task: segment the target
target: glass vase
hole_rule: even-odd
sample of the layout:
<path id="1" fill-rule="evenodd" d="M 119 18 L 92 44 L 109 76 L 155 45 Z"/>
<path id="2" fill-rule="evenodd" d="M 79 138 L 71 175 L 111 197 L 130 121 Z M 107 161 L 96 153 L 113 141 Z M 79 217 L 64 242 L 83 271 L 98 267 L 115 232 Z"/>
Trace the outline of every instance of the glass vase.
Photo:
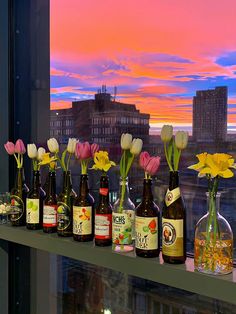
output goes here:
<path id="1" fill-rule="evenodd" d="M 207 193 L 207 206 L 208 210 L 207 214 L 202 217 L 198 222 L 196 226 L 195 232 L 194 251 L 194 263 L 195 269 L 201 272 L 214 275 L 221 275 L 227 274 L 232 272 L 233 266 L 233 234 L 230 226 L 226 219 L 219 213 L 220 203 L 220 193 L 215 194 L 211 192 L 212 193 Z"/>
<path id="2" fill-rule="evenodd" d="M 120 183 L 119 196 L 116 202 L 114 203 L 112 211 L 112 234 L 113 250 L 117 252 L 129 252 L 134 250 L 135 229 L 134 226 L 135 207 L 129 196 L 128 178 L 120 178 Z"/>

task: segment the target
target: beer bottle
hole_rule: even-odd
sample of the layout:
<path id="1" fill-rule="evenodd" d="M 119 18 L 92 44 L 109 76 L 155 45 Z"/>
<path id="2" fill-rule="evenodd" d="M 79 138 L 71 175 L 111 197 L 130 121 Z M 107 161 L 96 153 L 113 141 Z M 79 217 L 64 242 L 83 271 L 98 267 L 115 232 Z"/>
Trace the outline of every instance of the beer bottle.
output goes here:
<path id="1" fill-rule="evenodd" d="M 144 179 L 143 188 L 143 198 L 141 202 L 137 207 L 135 211 L 135 247 L 136 255 L 142 257 L 158 257 L 160 250 L 160 230 L 159 226 L 160 222 L 160 214 L 158 206 L 154 203 L 153 199 L 152 188 L 152 179 Z"/>
<path id="2" fill-rule="evenodd" d="M 108 246 L 112 244 L 112 207 L 109 201 L 109 179 L 107 175 L 103 175 L 100 180 L 99 201 L 99 203 L 95 211 L 95 245 L 102 246 Z"/>
<path id="3" fill-rule="evenodd" d="M 53 233 L 57 232 L 57 205 L 56 184 L 56 175 L 55 171 L 50 171 L 48 174 L 48 185 L 43 211 L 43 231 L 46 233 Z"/>
<path id="4" fill-rule="evenodd" d="M 80 185 L 78 197 L 75 200 L 73 208 L 73 237 L 75 241 L 83 242 L 92 241 L 94 236 L 94 200 L 89 192 L 88 181 L 88 177 L 86 174 L 82 174 L 80 178 Z"/>
<path id="5" fill-rule="evenodd" d="M 164 206 L 162 214 L 162 254 L 164 261 L 168 263 L 177 264 L 184 263 L 186 259 L 186 213 L 184 204 L 183 200 L 181 196 L 179 185 L 179 178 L 178 171 L 171 171 L 170 174 L 169 188 L 166 194 Z"/>

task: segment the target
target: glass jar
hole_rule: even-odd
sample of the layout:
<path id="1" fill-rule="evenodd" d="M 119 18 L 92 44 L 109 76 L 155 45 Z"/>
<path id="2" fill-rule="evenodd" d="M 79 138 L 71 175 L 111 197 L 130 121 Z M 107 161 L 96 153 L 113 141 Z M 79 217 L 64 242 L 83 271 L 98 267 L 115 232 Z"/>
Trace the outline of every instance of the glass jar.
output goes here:
<path id="1" fill-rule="evenodd" d="M 212 192 L 207 193 L 207 206 L 208 210 L 207 214 L 202 217 L 198 222 L 196 226 L 195 232 L 194 251 L 194 263 L 195 269 L 201 272 L 214 275 L 227 274 L 232 272 L 233 266 L 233 234 L 230 226 L 226 219 L 221 215 L 219 214 L 220 202 L 220 193 L 216 194 Z"/>

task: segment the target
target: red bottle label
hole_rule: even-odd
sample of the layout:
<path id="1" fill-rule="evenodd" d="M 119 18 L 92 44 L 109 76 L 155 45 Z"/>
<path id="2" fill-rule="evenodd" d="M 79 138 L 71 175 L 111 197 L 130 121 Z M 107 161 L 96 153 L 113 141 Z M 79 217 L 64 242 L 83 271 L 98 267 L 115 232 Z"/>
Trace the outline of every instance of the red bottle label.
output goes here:
<path id="1" fill-rule="evenodd" d="M 95 217 L 95 239 L 111 239 L 112 237 L 112 214 L 96 214 Z"/>
<path id="2" fill-rule="evenodd" d="M 109 189 L 107 188 L 100 188 L 99 193 L 102 195 L 107 196 L 108 194 Z"/>
<path id="3" fill-rule="evenodd" d="M 43 227 L 56 227 L 57 225 L 57 210 L 58 206 L 56 205 L 44 205 L 43 212 Z"/>

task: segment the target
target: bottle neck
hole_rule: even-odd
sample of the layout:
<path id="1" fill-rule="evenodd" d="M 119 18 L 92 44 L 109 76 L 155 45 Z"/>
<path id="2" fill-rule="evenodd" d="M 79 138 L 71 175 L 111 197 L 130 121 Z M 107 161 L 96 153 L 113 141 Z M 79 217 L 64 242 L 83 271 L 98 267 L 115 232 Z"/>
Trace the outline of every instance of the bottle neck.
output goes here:
<path id="1" fill-rule="evenodd" d="M 22 188 L 23 184 L 24 186 L 25 180 L 24 169 L 22 168 L 18 168 L 17 170 L 15 182 L 15 188 L 17 189 Z"/>
<path id="2" fill-rule="evenodd" d="M 172 171 L 170 172 L 169 183 L 169 189 L 170 191 L 178 187 L 179 187 L 179 175 L 178 171 Z"/>
<path id="3" fill-rule="evenodd" d="M 150 179 L 144 179 L 143 186 L 143 199 L 148 200 L 153 200 L 152 187 L 152 180 Z"/>
<path id="4" fill-rule="evenodd" d="M 80 182 L 79 195 L 83 197 L 84 197 L 89 194 L 88 179 L 88 175 L 86 174 L 82 174 L 80 177 Z"/>
<path id="5" fill-rule="evenodd" d="M 101 176 L 100 181 L 99 199 L 100 204 L 102 201 L 102 203 L 106 202 L 109 203 L 109 180 L 108 176 Z"/>
<path id="6" fill-rule="evenodd" d="M 70 171 L 64 171 L 63 174 L 63 191 L 65 192 L 72 189 L 72 186 L 71 175 Z"/>
<path id="7" fill-rule="evenodd" d="M 129 199 L 129 191 L 128 178 L 125 179 L 121 178 L 120 179 L 120 183 L 119 194 L 119 198 L 121 197 L 122 193 L 123 190 L 124 192 L 124 200 L 127 199 Z"/>
<path id="8" fill-rule="evenodd" d="M 211 214 L 214 212 L 219 213 L 220 207 L 220 201 L 221 193 L 211 194 L 208 192 L 206 193 L 207 199 L 207 203 L 208 213 Z"/>
<path id="9" fill-rule="evenodd" d="M 48 177 L 49 175 L 48 191 L 48 195 L 50 195 L 54 196 L 56 193 L 56 176 L 55 172 L 49 172 Z"/>
<path id="10" fill-rule="evenodd" d="M 39 189 L 37 188 L 41 187 L 41 183 L 40 172 L 38 171 L 33 171 L 33 189 Z"/>

